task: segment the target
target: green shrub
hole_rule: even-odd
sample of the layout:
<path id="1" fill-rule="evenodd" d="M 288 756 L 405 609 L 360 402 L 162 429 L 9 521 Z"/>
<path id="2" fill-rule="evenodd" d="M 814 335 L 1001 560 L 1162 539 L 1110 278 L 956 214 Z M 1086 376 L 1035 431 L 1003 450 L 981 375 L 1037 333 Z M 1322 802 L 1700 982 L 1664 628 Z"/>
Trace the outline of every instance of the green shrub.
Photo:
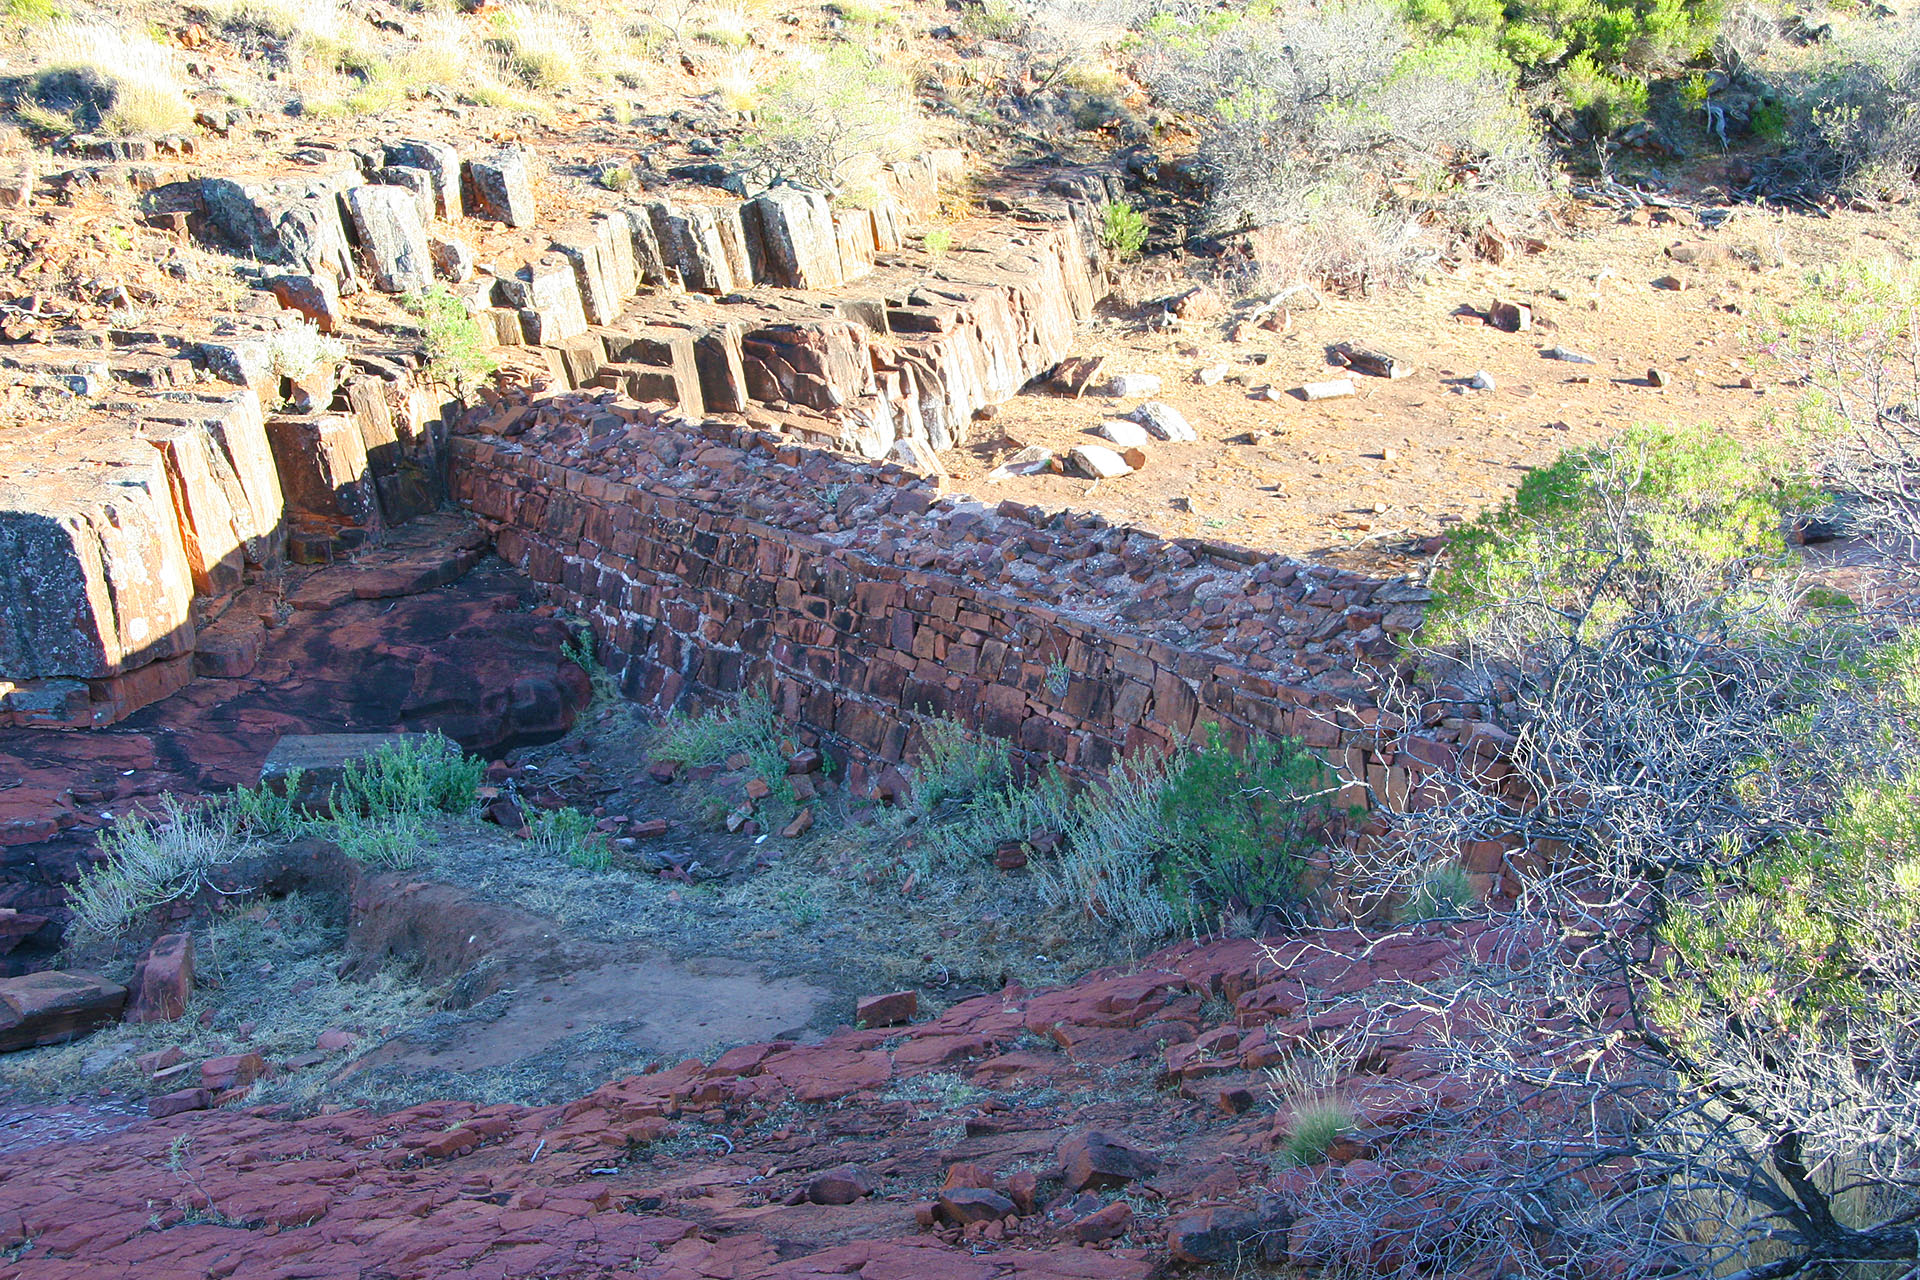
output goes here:
<path id="1" fill-rule="evenodd" d="M 1572 58 L 1558 75 L 1558 87 L 1569 108 L 1588 132 L 1596 136 L 1605 136 L 1645 118 L 1649 102 L 1649 89 L 1645 80 L 1634 76 L 1610 73 L 1601 69 L 1589 53 L 1581 53 Z"/>
<path id="2" fill-rule="evenodd" d="M 383 744 L 361 759 L 346 762 L 341 781 L 331 794 L 334 814 L 379 819 L 397 815 L 421 817 L 434 813 L 463 814 L 473 810 L 485 768 L 483 761 L 466 756 L 454 742 L 439 733 L 407 734 Z"/>
<path id="3" fill-rule="evenodd" d="M 959 25 L 965 33 L 977 39 L 1009 43 L 1019 39 L 1027 25 L 1026 15 L 1010 0 L 981 0 L 964 8 Z"/>
<path id="4" fill-rule="evenodd" d="M 1248 753 L 1233 752 L 1210 725 L 1208 745 L 1122 760 L 1100 783 L 1075 791 L 1058 769 L 1049 769 L 1019 786 L 1011 782 L 1003 748 L 945 745 L 945 731 L 935 730 L 943 747 L 913 765 L 917 810 L 928 819 L 915 854 L 924 879 L 943 869 L 976 864 L 1002 842 L 1029 841 L 1043 835 L 1058 841 L 1056 851 L 1030 861 L 1038 894 L 1049 906 L 1080 911 L 1147 939 L 1164 936 L 1184 924 L 1198 927 L 1224 912 L 1254 916 L 1269 912 L 1297 918 L 1304 910 L 1297 882 L 1303 853 L 1330 812 L 1331 780 L 1319 762 L 1293 743 L 1258 742 Z M 938 797 L 938 805 L 919 802 L 920 794 Z"/>
<path id="5" fill-rule="evenodd" d="M 1158 855 L 1159 881 L 1178 911 L 1193 917 L 1224 910 L 1256 916 L 1266 911 L 1297 919 L 1303 908 L 1298 882 L 1305 852 L 1313 845 L 1316 828 L 1329 818 L 1337 785 L 1321 762 L 1297 743 L 1255 739 L 1247 752 L 1235 752 L 1225 743 L 1217 725 L 1208 724 L 1206 744 L 1183 754 L 1169 773 L 1160 800 L 1162 816 L 1173 839 Z"/>
<path id="6" fill-rule="evenodd" d="M 1768 576 L 1787 554 L 1782 530 L 1787 513 L 1814 500 L 1805 486 L 1787 483 L 1776 459 L 1706 429 L 1638 426 L 1603 444 L 1564 452 L 1553 464 L 1529 472 L 1512 499 L 1455 532 L 1450 541 L 1448 562 L 1435 578 L 1436 602 L 1428 618 L 1426 638 L 1435 645 L 1473 641 L 1495 607 L 1502 625 L 1538 639 L 1559 630 L 1569 606 L 1579 605 L 1589 630 L 1610 625 L 1640 609 L 1693 608 L 1705 600 L 1729 613 L 1762 605 Z"/>
<path id="7" fill-rule="evenodd" d="M 279 790 L 263 786 L 257 789 L 237 788 L 221 800 L 231 814 L 239 830 L 258 837 L 282 839 L 299 835 L 311 822 L 296 804 L 294 798 L 299 791 L 304 772 L 297 768 L 288 771 Z"/>
<path id="8" fill-rule="evenodd" d="M 576 868 L 603 872 L 612 866 L 612 852 L 606 836 L 595 829 L 593 817 L 569 805 L 559 809 L 534 813 L 528 823 L 535 846 L 545 856 L 563 859 Z"/>
<path id="9" fill-rule="evenodd" d="M 1104 247 L 1122 262 L 1131 261 L 1139 256 L 1148 238 L 1149 226 L 1145 215 L 1126 203 L 1112 202 L 1101 206 L 1101 240 Z"/>
<path id="10" fill-rule="evenodd" d="M 970 734 L 961 723 L 944 717 L 927 723 L 922 730 L 922 747 L 911 768 L 911 793 L 914 810 L 925 818 L 977 802 L 982 797 L 1006 790 L 1011 777 L 1011 763 L 1007 743 L 991 736 Z"/>
<path id="11" fill-rule="evenodd" d="M 1353 1126 L 1354 1119 L 1351 1107 L 1337 1099 L 1328 1098 L 1304 1104 L 1293 1111 L 1285 1141 L 1279 1151 L 1280 1161 L 1285 1166 L 1311 1166 L 1323 1161 L 1339 1136 Z"/>
<path id="12" fill-rule="evenodd" d="M 1649 67 L 1692 59 L 1708 49 L 1718 31 L 1723 6 L 1716 0 L 1505 0 L 1404 0 L 1408 20 L 1427 32 L 1490 42 L 1525 72 L 1539 76 L 1584 55 L 1594 67 L 1613 72 L 1627 66 Z"/>
<path id="13" fill-rule="evenodd" d="M 172 794 L 164 794 L 159 815 L 129 814 L 101 833 L 98 840 L 99 863 L 82 868 L 67 898 L 74 920 L 83 930 L 104 937 L 118 936 L 149 910 L 197 892 L 212 869 L 245 855 L 252 846 L 239 835 L 233 810 L 218 803 L 185 804 Z"/>
<path id="14" fill-rule="evenodd" d="M 1764 142 L 1776 143 L 1786 140 L 1791 126 L 1791 118 L 1786 108 L 1776 100 L 1766 99 L 1758 103 L 1752 110 L 1749 117 L 1749 129 L 1753 136 Z"/>
<path id="15" fill-rule="evenodd" d="M 492 353 L 490 340 L 477 317 L 469 313 L 465 304 L 442 284 L 405 298 L 402 305 L 420 320 L 423 344 L 427 358 L 426 373 L 429 378 L 452 385 L 460 391 L 467 391 L 498 368 L 498 358 Z"/>
<path id="16" fill-rule="evenodd" d="M 927 231 L 923 237 L 923 244 L 927 252 L 932 256 L 939 257 L 951 251 L 953 243 L 953 235 L 951 229 L 944 227 L 938 227 Z"/>
<path id="17" fill-rule="evenodd" d="M 1466 913 L 1475 906 L 1477 899 L 1466 869 L 1456 863 L 1447 863 L 1426 869 L 1398 913 L 1401 923 L 1417 923 L 1430 920 L 1454 918 Z"/>
<path id="18" fill-rule="evenodd" d="M 50 0 L 4 0 L 4 12 L 7 17 L 24 22 L 33 23 L 50 21 L 61 16 L 62 11 Z"/>

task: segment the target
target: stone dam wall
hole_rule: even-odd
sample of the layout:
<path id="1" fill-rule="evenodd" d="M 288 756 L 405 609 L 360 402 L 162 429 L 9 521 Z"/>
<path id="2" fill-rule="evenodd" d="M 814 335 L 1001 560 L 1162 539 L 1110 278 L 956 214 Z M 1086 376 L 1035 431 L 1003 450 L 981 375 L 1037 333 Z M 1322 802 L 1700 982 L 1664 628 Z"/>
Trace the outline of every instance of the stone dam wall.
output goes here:
<path id="1" fill-rule="evenodd" d="M 1347 780 L 1346 801 L 1399 803 L 1475 736 L 1472 722 L 1447 719 L 1410 743 L 1388 744 L 1370 694 L 1372 673 L 1420 623 L 1424 589 L 1196 540 L 1171 540 L 1104 521 L 952 495 L 902 466 L 867 466 L 743 426 L 685 424 L 603 393 L 541 396 L 470 411 L 451 443 L 453 496 L 492 529 L 497 550 L 544 586 L 552 600 L 590 620 L 603 658 L 626 695 L 660 711 L 715 702 L 751 686 L 769 687 L 782 714 L 819 735 L 857 790 L 892 791 L 927 719 L 943 716 L 1008 740 L 1029 768 L 1056 761 L 1082 777 L 1096 776 L 1129 752 L 1162 749 L 1215 723 L 1236 743 L 1257 735 L 1303 738 Z M 1497 858 L 1474 870 L 1491 892 L 1500 869 Z"/>

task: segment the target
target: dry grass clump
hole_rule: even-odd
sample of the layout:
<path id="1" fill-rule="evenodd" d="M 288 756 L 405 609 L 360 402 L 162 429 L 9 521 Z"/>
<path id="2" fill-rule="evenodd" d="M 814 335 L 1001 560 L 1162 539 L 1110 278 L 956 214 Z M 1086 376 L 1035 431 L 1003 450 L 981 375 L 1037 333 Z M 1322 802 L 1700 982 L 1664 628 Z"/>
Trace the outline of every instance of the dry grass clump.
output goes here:
<path id="1" fill-rule="evenodd" d="M 51 23 L 40 42 L 43 69 L 30 80 L 25 99 L 39 114 L 27 121 L 52 133 L 86 128 L 121 135 L 153 135 L 184 129 L 191 123 L 193 111 L 172 53 L 149 37 L 103 21 Z"/>
<path id="2" fill-rule="evenodd" d="M 350 1030 L 362 1037 L 356 1046 L 320 1067 L 259 1086 L 249 1103 L 312 1097 L 349 1059 L 378 1046 L 387 1033 L 431 1012 L 434 994 L 394 972 L 383 972 L 368 981 L 349 981 L 339 976 L 341 950 L 345 943 L 345 904 L 339 900 L 295 893 L 279 901 L 243 907 L 194 929 L 197 989 L 183 1018 L 169 1022 L 113 1025 L 77 1042 L 0 1056 L 0 1092 L 19 1099 L 105 1089 L 142 1093 L 149 1084 L 134 1060 L 141 1054 L 178 1046 L 188 1062 L 242 1049 L 277 1060 L 313 1051 L 322 1029 Z M 128 975 L 123 964 L 108 975 L 124 982 Z M 253 1024 L 243 1039 L 238 1029 Z"/>

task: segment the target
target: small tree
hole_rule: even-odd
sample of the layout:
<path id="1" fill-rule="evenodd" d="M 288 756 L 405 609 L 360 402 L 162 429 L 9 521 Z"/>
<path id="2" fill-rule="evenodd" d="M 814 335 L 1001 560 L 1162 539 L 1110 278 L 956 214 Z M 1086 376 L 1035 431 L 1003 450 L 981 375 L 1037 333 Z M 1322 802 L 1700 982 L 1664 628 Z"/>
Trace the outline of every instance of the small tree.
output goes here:
<path id="1" fill-rule="evenodd" d="M 887 162 L 909 153 L 919 140 L 919 115 L 906 77 L 863 51 L 843 46 L 829 52 L 819 66 L 789 71 L 769 85 L 760 98 L 754 127 L 733 157 L 755 181 L 766 187 L 789 181 L 837 191 L 861 160 Z"/>
<path id="2" fill-rule="evenodd" d="M 1920 280 L 1910 268 L 1842 267 L 1816 277 L 1800 300 L 1781 315 L 1783 334 L 1775 352 L 1809 389 L 1800 406 L 1802 422 L 1811 431 L 1828 482 L 1843 493 L 1852 527 L 1890 551 L 1889 566 L 1911 573 L 1920 559 Z"/>
<path id="3" fill-rule="evenodd" d="M 1700 436 L 1642 433 L 1569 456 L 1463 538 L 1444 578 L 1435 647 L 1425 655 L 1442 701 L 1407 711 L 1457 715 L 1470 741 L 1458 764 L 1435 769 L 1413 811 L 1395 818 L 1401 854 L 1444 858 L 1469 841 L 1499 841 L 1521 893 L 1508 925 L 1489 934 L 1465 980 L 1409 996 L 1444 1032 L 1440 1052 L 1461 1106 L 1411 1123 L 1375 1152 L 1383 1164 L 1417 1166 L 1418 1176 L 1370 1182 L 1364 1197 L 1328 1177 L 1307 1187 L 1296 1251 L 1380 1277 L 1473 1273 L 1491 1266 L 1516 1280 L 1586 1274 L 1773 1280 L 1806 1275 L 1908 1275 L 1920 1249 L 1920 967 L 1920 831 L 1906 765 L 1920 739 L 1920 646 L 1874 647 L 1867 627 L 1810 616 L 1776 529 L 1795 489 L 1751 456 Z M 1840 1271 L 1851 1263 L 1885 1263 L 1889 1270 Z"/>

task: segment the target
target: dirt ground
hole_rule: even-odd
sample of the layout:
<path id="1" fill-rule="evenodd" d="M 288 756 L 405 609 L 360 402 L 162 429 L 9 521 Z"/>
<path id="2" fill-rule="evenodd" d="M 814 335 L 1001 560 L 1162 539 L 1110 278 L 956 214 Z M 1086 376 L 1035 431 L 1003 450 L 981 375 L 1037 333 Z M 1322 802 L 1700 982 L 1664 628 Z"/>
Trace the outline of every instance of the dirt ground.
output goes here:
<path id="1" fill-rule="evenodd" d="M 1043 474 L 990 483 L 985 475 L 1021 445 L 1038 444 L 1061 454 L 1140 402 L 1089 395 L 1078 401 L 1037 389 L 1003 406 L 989 424 L 1001 437 L 945 456 L 957 487 L 991 498 L 1092 511 L 1176 536 L 1196 536 L 1369 568 L 1401 571 L 1413 564 L 1400 551 L 1506 498 L 1529 469 L 1550 461 L 1565 447 L 1601 440 L 1635 422 L 1709 424 L 1755 440 L 1772 438 L 1791 415 L 1796 392 L 1765 353 L 1772 311 L 1791 300 L 1809 273 L 1842 261 L 1913 257 L 1917 225 L 1912 208 L 1813 216 L 1739 206 L 1715 229 L 1638 219 L 1589 203 L 1569 211 L 1567 234 L 1548 234 L 1541 253 L 1517 252 L 1503 267 L 1476 260 L 1408 288 L 1364 297 L 1298 298 L 1282 331 L 1254 328 L 1242 342 L 1227 337 L 1240 310 L 1167 334 L 1142 322 L 1156 308 L 1110 304 L 1079 345 L 1082 354 L 1106 356 L 1106 371 L 1157 374 L 1165 384 L 1157 397 L 1183 412 L 1201 438 L 1194 444 L 1153 443 L 1145 469 L 1110 482 Z M 1305 384 L 1349 375 L 1328 356 L 1340 342 L 1386 352 L 1416 367 L 1400 381 L 1354 375 L 1354 397 L 1308 403 L 1289 393 Z M 1504 332 L 1479 318 L 1496 298 L 1532 306 L 1531 332 Z M 1185 286 L 1179 280 L 1123 280 L 1122 294 L 1150 300 Z M 1594 357 L 1593 365 L 1565 363 L 1542 354 L 1557 346 Z M 1231 370 L 1217 386 L 1199 385 L 1196 372 L 1223 363 Z M 1464 384 L 1484 370 L 1495 389 L 1471 390 Z M 1669 376 L 1667 386 L 1651 385 L 1653 368 Z"/>

